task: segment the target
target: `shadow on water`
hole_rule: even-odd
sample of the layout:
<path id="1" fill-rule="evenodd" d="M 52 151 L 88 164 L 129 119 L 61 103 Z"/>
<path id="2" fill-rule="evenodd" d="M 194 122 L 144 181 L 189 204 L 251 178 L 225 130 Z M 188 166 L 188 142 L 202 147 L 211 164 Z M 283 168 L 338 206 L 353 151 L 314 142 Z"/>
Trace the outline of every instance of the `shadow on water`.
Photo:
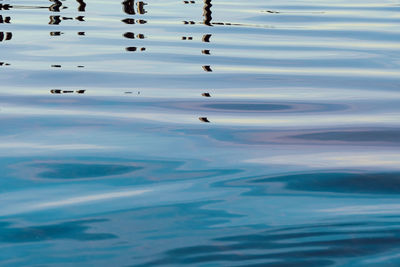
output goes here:
<path id="1" fill-rule="evenodd" d="M 208 244 L 172 249 L 167 251 L 157 259 L 136 266 L 190 265 L 197 264 L 218 264 L 242 266 L 333 266 L 343 261 L 358 257 L 376 255 L 387 252 L 400 245 L 400 222 L 389 222 L 369 221 L 363 222 L 324 223 L 290 227 L 272 227 L 268 230 L 256 231 L 247 234 L 231 235 L 210 240 Z"/>
<path id="2" fill-rule="evenodd" d="M 65 181 L 70 180 L 107 179 L 112 180 L 118 178 L 122 178 L 129 182 L 137 184 L 145 184 L 159 181 L 200 179 L 214 177 L 230 176 L 241 172 L 241 169 L 194 169 L 186 170 L 181 167 L 185 165 L 185 162 L 173 161 L 139 160 L 107 159 L 102 160 L 100 159 L 80 158 L 82 159 L 58 159 L 48 160 L 22 161 L 10 167 L 18 177 L 23 177 L 34 180 L 55 180 Z"/>
<path id="3" fill-rule="evenodd" d="M 332 130 L 321 129 L 307 130 L 296 130 L 292 131 L 288 130 L 245 130 L 237 128 L 220 128 L 216 129 L 208 129 L 206 132 L 204 129 L 176 130 L 189 135 L 206 135 L 214 140 L 226 142 L 228 140 L 232 143 L 252 145 L 282 144 L 315 145 L 337 145 L 350 144 L 353 146 L 399 146 L 400 142 L 400 130 L 396 128 L 381 129 L 371 128 L 373 129 L 363 128 L 346 128 L 342 130 L 338 129 Z M 283 112 L 291 112 L 295 113 L 306 112 L 327 112 L 331 111 L 342 110 L 340 106 L 327 106 L 297 105 L 292 104 L 289 109 L 281 110 L 258 110 L 251 108 L 247 111 L 238 109 L 224 110 L 226 112 Z M 191 106 L 201 110 L 203 106 L 196 106 L 195 102 Z M 209 107 L 207 111 L 213 111 Z"/>
<path id="4" fill-rule="evenodd" d="M 247 183 L 257 185 L 256 189 L 257 194 L 263 192 L 268 192 L 270 187 L 281 184 L 285 189 L 297 191 L 314 192 L 324 192 L 348 194 L 400 194 L 400 172 L 367 173 L 347 172 L 316 172 L 314 173 L 306 173 L 275 177 L 258 178 L 245 182 Z M 277 187 L 275 186 L 274 191 L 278 193 Z"/>
<path id="5" fill-rule="evenodd" d="M 43 163 L 41 164 L 36 164 L 35 167 L 40 168 L 48 169 L 48 171 L 44 171 L 37 175 L 41 178 L 56 179 L 77 179 L 97 177 L 116 176 L 133 172 L 141 169 L 144 167 L 139 167 L 126 165 L 96 164 L 89 164 L 67 163 Z"/>
<path id="6" fill-rule="evenodd" d="M 6 222 L 0 222 L 0 243 L 20 243 L 39 242 L 55 240 L 65 240 L 88 241 L 95 241 L 113 239 L 119 238 L 116 235 L 107 233 L 96 233 L 87 225 L 105 222 L 107 221 L 98 219 L 96 220 L 85 220 L 69 222 L 64 222 L 56 224 L 51 224 L 39 226 L 18 227 Z"/>
<path id="7" fill-rule="evenodd" d="M 324 141 L 333 141 L 356 142 L 381 142 L 400 143 L 400 131 L 396 129 L 396 130 L 368 130 L 338 131 L 330 131 L 302 134 L 290 136 L 292 138 L 305 140 Z"/>

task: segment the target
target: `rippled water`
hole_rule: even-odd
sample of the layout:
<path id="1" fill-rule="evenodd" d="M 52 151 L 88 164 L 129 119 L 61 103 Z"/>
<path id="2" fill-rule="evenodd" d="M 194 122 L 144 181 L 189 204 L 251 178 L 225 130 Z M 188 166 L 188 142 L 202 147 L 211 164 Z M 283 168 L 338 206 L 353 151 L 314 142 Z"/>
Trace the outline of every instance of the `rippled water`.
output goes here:
<path id="1" fill-rule="evenodd" d="M 0 5 L 0 170 L 0 263 L 4 266 L 361 266 L 398 266 L 400 262 L 400 41 L 400 0 L 370 1 L 211 0 L 197 1 L 153 0 L 140 1 L 67 0 L 1 0 Z"/>

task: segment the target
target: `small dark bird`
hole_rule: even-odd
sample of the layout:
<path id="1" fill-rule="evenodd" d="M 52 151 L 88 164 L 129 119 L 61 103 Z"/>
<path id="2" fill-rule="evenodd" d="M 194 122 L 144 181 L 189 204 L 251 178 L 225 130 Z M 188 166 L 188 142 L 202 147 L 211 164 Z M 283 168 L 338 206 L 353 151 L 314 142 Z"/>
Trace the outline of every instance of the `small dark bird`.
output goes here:
<path id="1" fill-rule="evenodd" d="M 208 117 L 199 117 L 199 120 L 206 123 L 210 123 L 210 121 L 206 118 Z"/>
<path id="2" fill-rule="evenodd" d="M 126 32 L 123 36 L 126 38 L 131 39 L 135 39 L 135 34 L 132 32 Z"/>
<path id="3" fill-rule="evenodd" d="M 202 93 L 202 96 L 206 97 L 210 97 L 212 96 L 208 93 Z"/>
<path id="4" fill-rule="evenodd" d="M 59 36 L 64 33 L 60 32 L 50 32 L 50 36 Z"/>
<path id="5" fill-rule="evenodd" d="M 210 66 L 208 65 L 204 65 L 206 66 L 202 66 L 203 70 L 207 72 L 212 72 L 212 70 Z"/>
<path id="6" fill-rule="evenodd" d="M 211 34 L 210 34 L 203 35 L 203 39 L 202 37 L 203 42 L 210 42 L 210 39 L 212 35 Z"/>
<path id="7" fill-rule="evenodd" d="M 127 47 L 126 50 L 127 51 L 133 52 L 137 50 L 137 47 Z"/>
<path id="8" fill-rule="evenodd" d="M 62 90 L 58 89 L 54 89 L 49 91 L 53 94 L 61 94 L 62 92 Z"/>
<path id="9" fill-rule="evenodd" d="M 128 18 L 121 21 L 124 22 L 126 24 L 135 24 L 135 20 L 130 18 Z"/>
<path id="10" fill-rule="evenodd" d="M 86 90 L 77 90 L 76 93 L 79 94 L 84 94 Z"/>

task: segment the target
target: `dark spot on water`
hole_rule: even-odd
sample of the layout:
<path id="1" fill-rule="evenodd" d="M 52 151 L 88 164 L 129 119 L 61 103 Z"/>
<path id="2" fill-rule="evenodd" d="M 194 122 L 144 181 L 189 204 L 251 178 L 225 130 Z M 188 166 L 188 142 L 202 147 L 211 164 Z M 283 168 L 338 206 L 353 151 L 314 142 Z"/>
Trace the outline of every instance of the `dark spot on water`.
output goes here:
<path id="1" fill-rule="evenodd" d="M 365 194 L 400 194 L 400 173 L 395 172 L 393 173 L 339 173 L 324 172 L 320 173 L 311 173 L 299 174 L 253 180 L 254 183 L 284 183 L 286 189 L 301 191 L 336 192 L 334 193 Z"/>
<path id="2" fill-rule="evenodd" d="M 286 110 L 291 108 L 291 106 L 287 105 L 274 104 L 244 103 L 220 103 L 216 104 L 207 104 L 201 105 L 204 107 L 214 109 L 237 111 L 267 111 L 282 110 Z"/>
<path id="3" fill-rule="evenodd" d="M 101 177 L 122 175 L 125 174 L 142 169 L 142 167 L 131 166 L 129 165 L 105 164 L 90 164 L 68 163 L 40 163 L 33 166 L 45 169 L 45 171 L 39 173 L 38 176 L 41 178 L 54 179 L 80 179 Z"/>
<path id="4" fill-rule="evenodd" d="M 16 243 L 39 242 L 50 240 L 54 240 L 65 239 L 81 241 L 94 241 L 112 239 L 117 237 L 116 235 L 107 233 L 93 233 L 88 224 L 103 222 L 106 220 L 81 220 L 83 221 L 66 222 L 55 224 L 34 226 L 20 227 L 13 226 L 9 223 L 0 222 L 0 242 L 5 243 Z M 91 233 L 86 233 L 89 229 Z"/>
<path id="5" fill-rule="evenodd" d="M 370 131 L 334 131 L 313 133 L 297 135 L 290 137 L 294 138 L 306 140 L 331 141 L 361 142 L 396 142 L 394 143 L 400 142 L 400 130 L 372 130 Z"/>
<path id="6" fill-rule="evenodd" d="M 173 248 L 166 251 L 157 259 L 152 260 L 140 266 L 174 265 L 201 264 L 215 266 L 274 266 L 334 266 L 340 263 L 347 262 L 353 258 L 375 255 L 391 251 L 394 246 L 400 245 L 400 226 L 398 222 L 383 222 L 365 221 L 363 222 L 318 223 L 290 228 L 284 227 L 271 227 L 267 230 L 249 230 L 245 233 L 233 234 L 215 238 L 197 245 Z M 391 225 L 390 229 L 381 227 Z"/>
<path id="7" fill-rule="evenodd" d="M 210 122 L 207 117 L 199 117 L 199 120 L 206 123 L 210 123 Z"/>

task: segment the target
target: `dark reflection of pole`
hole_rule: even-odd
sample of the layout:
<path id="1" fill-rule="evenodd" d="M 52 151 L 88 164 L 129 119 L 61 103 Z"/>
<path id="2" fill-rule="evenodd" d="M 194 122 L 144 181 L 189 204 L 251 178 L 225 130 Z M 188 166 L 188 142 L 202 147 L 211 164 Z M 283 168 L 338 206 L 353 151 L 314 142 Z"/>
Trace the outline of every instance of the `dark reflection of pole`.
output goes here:
<path id="1" fill-rule="evenodd" d="M 85 12 L 86 3 L 82 0 L 77 0 L 77 1 L 79 4 L 78 11 L 81 12 Z"/>
<path id="2" fill-rule="evenodd" d="M 204 0 L 203 14 L 204 18 L 203 22 L 205 25 L 212 26 L 211 22 L 212 20 L 212 16 L 211 6 L 212 8 L 211 0 Z"/>
<path id="3" fill-rule="evenodd" d="M 0 15 L 0 23 L 8 23 L 6 24 L 10 23 L 11 19 L 9 16 L 2 18 L 4 17 Z"/>
<path id="4" fill-rule="evenodd" d="M 134 4 L 134 0 L 126 0 L 124 1 L 123 2 L 124 12 L 129 15 L 135 15 Z"/>
<path id="5" fill-rule="evenodd" d="M 8 4 L 0 4 L 0 10 L 8 10 L 12 8 L 14 7 Z"/>
<path id="6" fill-rule="evenodd" d="M 137 3 L 137 9 L 138 13 L 142 15 L 146 13 L 148 12 L 146 10 L 145 12 L 144 6 L 147 5 L 147 4 L 141 1 Z"/>
<path id="7" fill-rule="evenodd" d="M 60 12 L 60 7 L 62 6 L 62 2 L 58 0 L 50 0 L 50 1 L 55 3 L 53 4 L 49 7 L 49 9 L 50 11 L 55 12 Z"/>
<path id="8" fill-rule="evenodd" d="M 60 16 L 50 16 L 50 19 L 49 24 L 52 25 L 59 25 L 61 23 L 61 19 Z"/>
<path id="9" fill-rule="evenodd" d="M 210 39 L 212 35 L 210 34 L 207 34 L 203 35 L 202 41 L 205 42 L 210 42 Z"/>
<path id="10" fill-rule="evenodd" d="M 0 42 L 5 41 L 11 40 L 12 38 L 12 33 L 10 32 L 0 32 Z"/>

